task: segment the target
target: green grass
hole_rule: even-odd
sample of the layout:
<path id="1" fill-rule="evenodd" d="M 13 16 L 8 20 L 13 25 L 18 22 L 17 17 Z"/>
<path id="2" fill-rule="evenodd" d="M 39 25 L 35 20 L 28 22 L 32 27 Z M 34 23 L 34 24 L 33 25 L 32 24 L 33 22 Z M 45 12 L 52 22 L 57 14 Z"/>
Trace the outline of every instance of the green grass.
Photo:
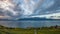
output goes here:
<path id="1" fill-rule="evenodd" d="M 38 34 L 60 34 L 60 29 L 47 29 L 45 30 L 38 30 Z"/>
<path id="2" fill-rule="evenodd" d="M 1 25 L 0 30 L 0 34 L 34 34 L 34 30 L 35 30 L 34 28 L 28 29 L 16 28 L 12 28 L 2 27 Z M 58 29 L 52 28 L 45 28 L 39 29 L 40 28 L 36 29 L 37 30 L 37 34 L 60 34 L 60 29 L 56 28 Z"/>

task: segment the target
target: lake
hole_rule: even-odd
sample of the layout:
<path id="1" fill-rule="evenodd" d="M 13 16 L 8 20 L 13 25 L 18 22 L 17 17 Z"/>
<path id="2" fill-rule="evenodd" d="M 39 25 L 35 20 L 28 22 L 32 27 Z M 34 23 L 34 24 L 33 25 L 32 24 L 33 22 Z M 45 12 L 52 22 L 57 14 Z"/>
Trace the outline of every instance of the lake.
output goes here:
<path id="1" fill-rule="evenodd" d="M 57 25 L 60 26 L 60 20 L 55 20 L 51 21 L 53 20 L 47 20 L 49 21 L 45 20 L 43 21 L 0 21 L 0 25 L 2 25 L 8 27 L 14 27 L 12 28 L 17 27 L 22 28 L 33 27 L 37 28 L 38 27 L 48 27 Z"/>

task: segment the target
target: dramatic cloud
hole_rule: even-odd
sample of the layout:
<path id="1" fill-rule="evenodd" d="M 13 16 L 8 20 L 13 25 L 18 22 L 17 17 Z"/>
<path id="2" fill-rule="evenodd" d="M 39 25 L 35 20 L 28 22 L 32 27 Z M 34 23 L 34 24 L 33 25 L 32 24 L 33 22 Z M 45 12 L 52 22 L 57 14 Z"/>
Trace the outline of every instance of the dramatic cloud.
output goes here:
<path id="1" fill-rule="evenodd" d="M 5 13 L 4 14 L 4 16 L 9 15 L 6 17 L 11 16 L 17 16 L 18 12 L 14 10 L 14 9 L 16 5 L 12 2 L 14 0 L 0 0 L 0 9 L 3 9 L 1 10 L 0 11 L 1 12 Z"/>
<path id="2" fill-rule="evenodd" d="M 60 12 L 60 1 L 59 3 L 60 0 L 0 0 L 0 16 L 7 16 L 8 18 L 8 15 L 10 19 L 10 17 L 13 18 L 21 18 L 22 16 L 22 18 L 34 15 L 34 16 L 38 15 L 51 14 Z"/>

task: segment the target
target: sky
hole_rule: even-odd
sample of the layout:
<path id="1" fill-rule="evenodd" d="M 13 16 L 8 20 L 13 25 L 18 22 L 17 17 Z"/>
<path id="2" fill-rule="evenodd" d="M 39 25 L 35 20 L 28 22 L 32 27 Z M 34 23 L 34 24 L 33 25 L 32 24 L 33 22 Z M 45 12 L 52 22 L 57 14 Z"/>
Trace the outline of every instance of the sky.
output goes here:
<path id="1" fill-rule="evenodd" d="M 60 0 L 0 0 L 0 20 L 1 18 L 4 19 L 11 19 L 22 18 L 34 16 L 40 15 L 38 16 L 42 15 L 44 15 L 47 14 L 45 15 L 52 14 L 50 15 L 55 14 L 57 14 L 55 13 L 60 14 Z"/>

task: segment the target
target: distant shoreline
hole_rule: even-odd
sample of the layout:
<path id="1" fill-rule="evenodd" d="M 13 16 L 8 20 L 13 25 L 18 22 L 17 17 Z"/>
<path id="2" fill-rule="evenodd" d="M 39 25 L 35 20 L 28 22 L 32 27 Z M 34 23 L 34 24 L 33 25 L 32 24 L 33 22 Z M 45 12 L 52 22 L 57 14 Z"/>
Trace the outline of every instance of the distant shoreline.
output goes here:
<path id="1" fill-rule="evenodd" d="M 60 21 L 60 19 L 52 19 L 48 18 L 50 19 L 44 18 L 40 18 L 34 17 L 36 18 L 24 18 L 14 19 L 16 20 L 12 19 L 0 19 L 0 21 Z"/>

